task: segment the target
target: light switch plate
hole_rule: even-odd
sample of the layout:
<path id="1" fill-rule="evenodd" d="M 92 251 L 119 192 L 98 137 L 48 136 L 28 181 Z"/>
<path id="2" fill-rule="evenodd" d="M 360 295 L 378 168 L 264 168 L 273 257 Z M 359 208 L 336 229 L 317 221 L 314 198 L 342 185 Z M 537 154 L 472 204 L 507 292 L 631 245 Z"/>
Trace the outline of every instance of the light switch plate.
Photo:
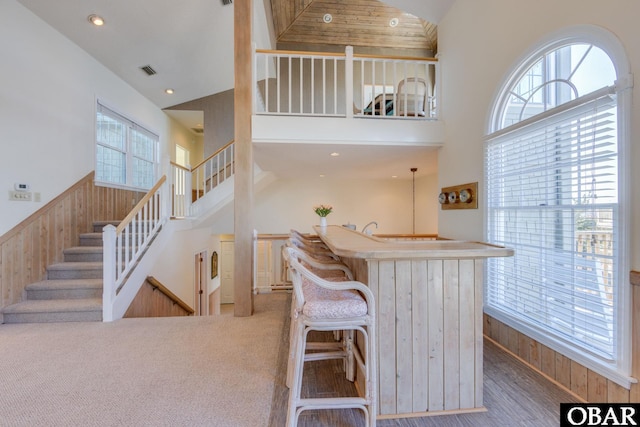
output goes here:
<path id="1" fill-rule="evenodd" d="M 32 194 L 31 192 L 21 191 L 9 191 L 9 200 L 14 201 L 32 201 Z"/>

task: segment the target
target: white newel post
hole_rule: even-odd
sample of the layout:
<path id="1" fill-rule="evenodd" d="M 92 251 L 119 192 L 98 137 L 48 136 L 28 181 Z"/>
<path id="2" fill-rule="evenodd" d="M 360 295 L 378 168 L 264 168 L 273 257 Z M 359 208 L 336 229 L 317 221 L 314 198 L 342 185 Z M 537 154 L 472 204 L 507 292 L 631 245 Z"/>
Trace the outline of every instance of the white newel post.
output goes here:
<path id="1" fill-rule="evenodd" d="M 192 216 L 191 208 L 192 202 L 192 174 L 191 170 L 186 174 L 186 178 L 185 182 L 186 186 L 185 193 L 185 216 L 190 217 Z M 164 216 L 160 218 L 165 218 Z"/>
<path id="2" fill-rule="evenodd" d="M 353 46 L 347 46 L 345 53 L 345 90 L 346 112 L 346 118 L 353 118 L 353 104 L 354 106 L 353 97 Z"/>
<path id="3" fill-rule="evenodd" d="M 165 218 L 169 218 L 173 214 L 172 209 L 172 202 L 173 196 L 174 186 L 170 184 L 167 179 L 162 185 L 157 193 L 160 199 L 158 202 L 160 211 L 159 214 L 160 223 L 161 221 L 163 223 Z M 188 193 L 190 194 L 185 194 L 185 199 L 190 199 L 192 194 Z M 186 211 L 182 213 L 186 216 Z M 154 194 L 154 198 L 156 197 Z"/>
<path id="4" fill-rule="evenodd" d="M 115 285 L 116 279 L 116 261 L 115 257 L 116 251 L 116 227 L 110 224 L 103 227 L 103 321 L 108 322 L 113 321 L 113 307 L 116 296 L 116 289 Z"/>

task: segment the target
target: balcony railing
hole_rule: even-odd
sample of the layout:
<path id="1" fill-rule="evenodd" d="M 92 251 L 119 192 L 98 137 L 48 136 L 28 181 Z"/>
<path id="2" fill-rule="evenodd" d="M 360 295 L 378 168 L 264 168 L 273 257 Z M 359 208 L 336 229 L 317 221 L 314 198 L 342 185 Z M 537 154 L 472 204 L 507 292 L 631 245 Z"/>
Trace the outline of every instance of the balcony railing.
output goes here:
<path id="1" fill-rule="evenodd" d="M 199 200 L 223 182 L 233 176 L 235 170 L 234 155 L 234 141 L 231 141 L 193 168 L 189 169 L 172 162 L 170 162 L 171 171 L 169 175 L 170 181 L 169 185 L 171 190 L 172 197 L 171 216 L 177 218 L 187 217 L 193 215 L 192 208 L 193 203 Z"/>
<path id="2" fill-rule="evenodd" d="M 254 74 L 258 91 L 254 112 L 260 115 L 286 115 L 399 119 L 439 119 L 437 103 L 439 65 L 436 59 L 355 55 L 352 47 L 347 47 L 346 53 L 328 53 L 256 50 Z"/>

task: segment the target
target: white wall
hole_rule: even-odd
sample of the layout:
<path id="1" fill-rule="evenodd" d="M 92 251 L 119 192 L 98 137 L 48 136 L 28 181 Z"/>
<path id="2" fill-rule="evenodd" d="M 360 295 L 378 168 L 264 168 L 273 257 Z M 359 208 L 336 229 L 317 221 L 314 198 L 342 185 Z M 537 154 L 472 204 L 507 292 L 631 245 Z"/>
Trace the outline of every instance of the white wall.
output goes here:
<path id="1" fill-rule="evenodd" d="M 509 0 L 458 0 L 441 22 L 439 29 L 439 48 L 442 82 L 442 107 L 447 132 L 445 145 L 439 156 L 439 187 L 479 181 L 481 192 L 483 179 L 483 138 L 486 132 L 490 109 L 496 93 L 507 74 L 537 43 L 551 33 L 569 26 L 591 24 L 603 27 L 616 35 L 625 47 L 633 71 L 640 77 L 640 28 L 636 19 L 640 14 L 640 2 L 633 0 L 619 0 L 611 3 L 598 0 L 542 0 L 525 2 Z M 483 201 L 481 193 L 479 210 L 453 211 L 441 211 L 439 215 L 439 235 L 476 240 L 483 238 Z M 632 268 L 640 268 L 639 246 L 640 218 L 636 213 L 633 223 L 632 238 Z M 640 112 L 634 107 L 632 119 L 632 145 L 638 139 Z M 632 212 L 640 212 L 640 196 L 636 189 L 631 194 Z M 640 149 L 631 147 L 631 164 L 640 164 Z M 640 168 L 632 170 L 632 187 L 640 185 Z M 640 90 L 634 89 L 634 105 L 640 105 Z"/>
<path id="2" fill-rule="evenodd" d="M 385 234 L 396 233 L 411 233 L 413 219 L 412 180 L 391 179 L 387 180 L 338 180 L 326 178 L 289 180 L 279 179 L 255 195 L 254 208 L 255 228 L 262 234 L 274 234 L 287 233 L 293 228 L 303 232 L 313 232 L 312 226 L 320 222 L 313 210 L 314 205 L 329 204 L 335 208 L 328 218 L 328 223 L 339 225 L 350 223 L 355 224 L 359 230 L 370 221 L 377 221 L 378 229 L 372 228 L 374 232 Z M 437 196 L 439 192 L 435 175 L 416 178 L 416 233 L 437 233 Z M 233 221 L 231 205 L 222 209 L 219 216 L 210 228 L 211 234 L 233 234 Z"/>
<path id="3" fill-rule="evenodd" d="M 85 52 L 46 24 L 14 0 L 0 1 L 0 79 L 3 83 L 0 88 L 0 236 L 94 169 L 95 119 L 95 99 L 101 99 L 111 107 L 160 135 L 161 159 L 167 154 L 168 119 L 166 114 L 96 61 Z M 41 202 L 10 202 L 7 194 L 17 182 L 29 183 L 33 192 L 41 192 Z"/>
<path id="4" fill-rule="evenodd" d="M 210 276 L 210 256 L 215 249 L 219 252 L 219 241 L 216 247 L 212 236 L 208 233 L 198 229 L 185 229 L 186 223 L 179 221 L 170 221 L 166 226 L 168 231 L 172 233 L 168 243 L 164 247 L 160 256 L 155 260 L 152 275 L 190 306 L 195 308 L 195 255 L 201 252 L 207 251 L 207 259 L 205 263 L 207 267 L 206 281 L 208 290 L 207 296 L 216 286 Z"/>
<path id="5" fill-rule="evenodd" d="M 194 166 L 202 162 L 204 158 L 204 139 L 202 135 L 197 135 L 193 133 L 176 120 L 168 116 L 169 124 L 169 132 L 167 140 L 170 142 L 169 153 L 171 161 L 175 162 L 176 158 L 176 150 L 175 146 L 178 145 L 189 151 L 189 157 L 190 165 Z"/>

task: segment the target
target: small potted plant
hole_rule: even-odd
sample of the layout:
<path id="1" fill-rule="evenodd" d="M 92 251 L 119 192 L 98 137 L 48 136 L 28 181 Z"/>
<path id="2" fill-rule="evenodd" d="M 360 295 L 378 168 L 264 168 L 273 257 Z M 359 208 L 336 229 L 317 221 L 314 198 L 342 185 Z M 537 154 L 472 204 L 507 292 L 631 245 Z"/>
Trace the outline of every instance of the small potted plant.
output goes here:
<path id="1" fill-rule="evenodd" d="M 320 218 L 320 226 L 322 227 L 326 227 L 327 223 L 326 221 L 326 217 L 332 212 L 333 207 L 330 205 L 320 204 L 322 205 L 314 206 L 314 208 L 313 208 L 315 212 Z"/>

